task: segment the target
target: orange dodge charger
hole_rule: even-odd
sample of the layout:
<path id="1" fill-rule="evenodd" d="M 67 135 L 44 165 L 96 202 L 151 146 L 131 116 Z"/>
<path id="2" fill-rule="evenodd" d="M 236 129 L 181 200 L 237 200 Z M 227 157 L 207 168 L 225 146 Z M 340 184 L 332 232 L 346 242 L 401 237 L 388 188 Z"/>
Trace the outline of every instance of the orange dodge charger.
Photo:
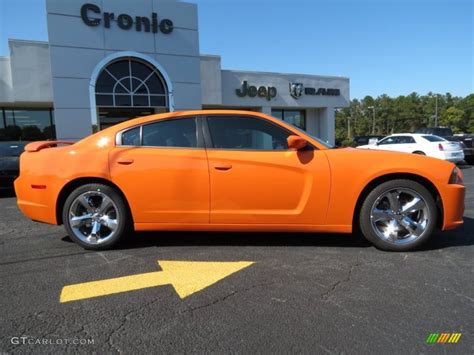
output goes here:
<path id="1" fill-rule="evenodd" d="M 379 249 L 403 251 L 419 246 L 431 236 L 436 227 L 446 231 L 462 224 L 465 188 L 462 184 L 462 174 L 452 163 L 414 154 L 352 149 L 334 149 L 318 139 L 282 121 L 257 112 L 218 110 L 205 110 L 160 114 L 130 120 L 101 131 L 75 143 L 54 141 L 29 143 L 20 159 L 20 175 L 15 184 L 19 207 L 24 214 L 33 220 L 53 224 L 63 224 L 71 238 L 85 249 L 108 249 L 134 231 L 237 231 L 350 233 L 358 230 Z"/>

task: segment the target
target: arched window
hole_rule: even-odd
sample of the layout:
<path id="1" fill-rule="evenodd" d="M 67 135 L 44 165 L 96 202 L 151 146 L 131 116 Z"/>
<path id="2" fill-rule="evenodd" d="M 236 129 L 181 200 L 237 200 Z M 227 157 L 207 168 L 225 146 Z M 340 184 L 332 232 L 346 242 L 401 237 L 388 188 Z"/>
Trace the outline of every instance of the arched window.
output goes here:
<path id="1" fill-rule="evenodd" d="M 96 96 L 96 105 L 99 107 L 159 107 L 166 108 L 169 106 L 168 99 L 168 93 L 166 85 L 159 72 L 154 68 L 145 62 L 132 58 L 122 58 L 109 64 L 102 70 L 97 79 L 95 88 Z"/>

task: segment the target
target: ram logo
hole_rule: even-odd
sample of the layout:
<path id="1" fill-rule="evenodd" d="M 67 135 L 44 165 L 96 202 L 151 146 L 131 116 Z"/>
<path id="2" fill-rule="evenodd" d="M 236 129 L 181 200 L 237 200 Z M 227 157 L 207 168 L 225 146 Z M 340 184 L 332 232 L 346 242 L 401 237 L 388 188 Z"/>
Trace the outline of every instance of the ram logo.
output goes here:
<path id="1" fill-rule="evenodd" d="M 289 86 L 290 95 L 296 99 L 297 99 L 302 96 L 304 89 L 304 87 L 302 83 L 290 83 Z"/>

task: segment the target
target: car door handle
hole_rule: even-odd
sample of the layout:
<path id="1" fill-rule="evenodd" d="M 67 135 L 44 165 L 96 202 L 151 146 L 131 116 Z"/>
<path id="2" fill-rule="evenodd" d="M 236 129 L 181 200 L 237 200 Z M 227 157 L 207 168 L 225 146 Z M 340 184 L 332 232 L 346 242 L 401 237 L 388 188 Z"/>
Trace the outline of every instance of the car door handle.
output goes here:
<path id="1" fill-rule="evenodd" d="M 230 170 L 232 167 L 232 165 L 221 165 L 213 167 L 217 170 L 224 171 Z"/>
<path id="2" fill-rule="evenodd" d="M 129 165 L 133 163 L 134 161 L 134 159 L 129 159 L 119 158 L 117 161 L 118 164 L 125 165 Z"/>

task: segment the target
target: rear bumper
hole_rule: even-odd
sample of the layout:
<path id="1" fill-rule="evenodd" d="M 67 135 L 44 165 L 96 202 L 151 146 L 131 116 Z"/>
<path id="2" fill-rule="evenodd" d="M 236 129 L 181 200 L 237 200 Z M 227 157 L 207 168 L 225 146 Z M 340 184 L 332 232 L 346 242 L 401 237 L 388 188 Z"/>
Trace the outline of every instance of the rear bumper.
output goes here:
<path id="1" fill-rule="evenodd" d="M 462 150 L 460 151 L 447 151 L 443 152 L 444 158 L 446 160 L 454 163 L 459 162 L 463 160 L 465 156 L 463 151 Z"/>
<path id="2" fill-rule="evenodd" d="M 56 202 L 54 196 L 57 196 L 54 192 L 54 185 L 47 185 L 45 189 L 36 189 L 31 186 L 36 184 L 31 178 L 23 177 L 21 176 L 15 180 L 14 185 L 17 198 L 17 204 L 22 213 L 32 220 L 52 224 L 57 224 L 56 213 Z"/>
<path id="3" fill-rule="evenodd" d="M 442 230 L 448 230 L 453 229 L 463 224 L 463 217 L 465 205 L 464 206 L 465 192 L 465 187 L 462 185 L 454 184 L 450 184 L 445 187 L 441 193 L 441 197 L 443 202 L 443 210 L 444 214 Z"/>

